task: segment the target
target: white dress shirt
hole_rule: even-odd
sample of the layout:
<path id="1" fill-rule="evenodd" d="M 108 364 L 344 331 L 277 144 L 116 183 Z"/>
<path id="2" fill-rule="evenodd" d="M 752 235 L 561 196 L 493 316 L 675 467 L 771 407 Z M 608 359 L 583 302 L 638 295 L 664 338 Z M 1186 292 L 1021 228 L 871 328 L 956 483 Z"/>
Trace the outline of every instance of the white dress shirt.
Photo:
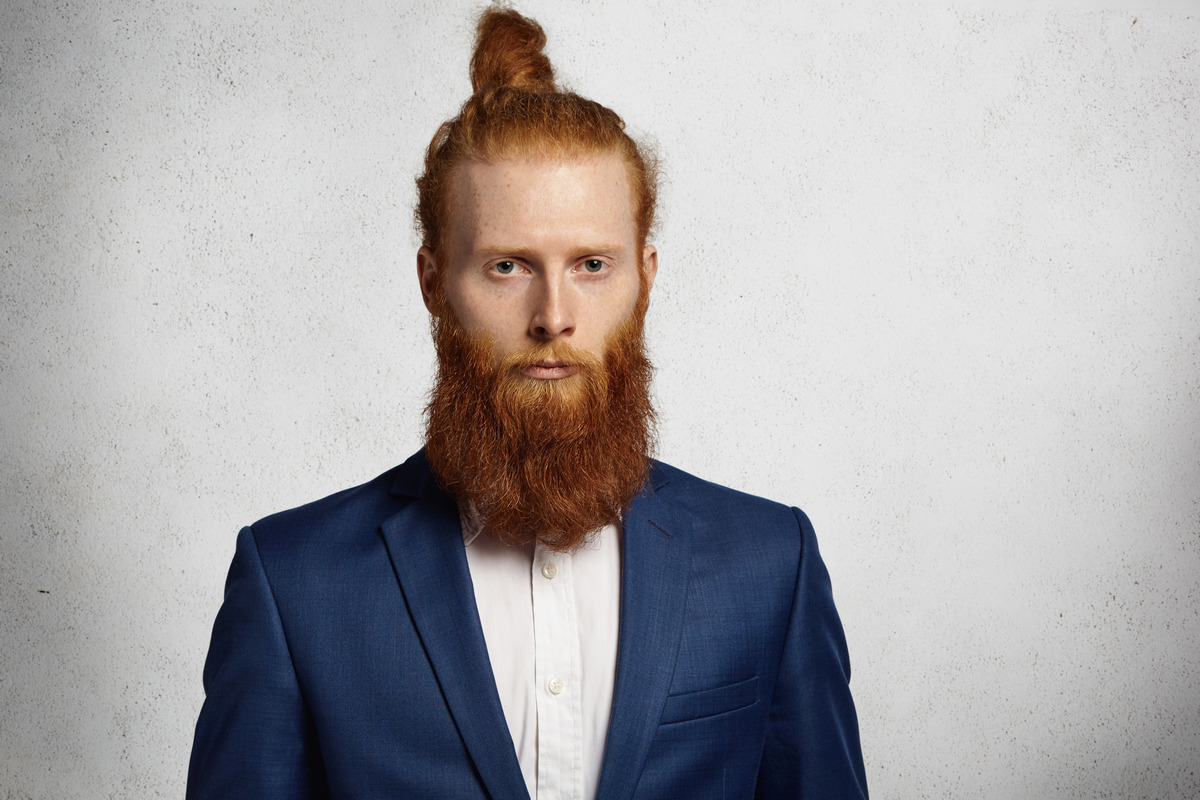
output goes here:
<path id="1" fill-rule="evenodd" d="M 503 710 L 529 794 L 533 800 L 593 800 L 603 757 L 612 700 L 619 630 L 621 530 L 616 526 L 606 526 L 584 547 L 573 553 L 558 553 L 541 546 L 509 547 L 482 533 L 474 516 L 460 512 L 467 558 L 483 632 Z"/>

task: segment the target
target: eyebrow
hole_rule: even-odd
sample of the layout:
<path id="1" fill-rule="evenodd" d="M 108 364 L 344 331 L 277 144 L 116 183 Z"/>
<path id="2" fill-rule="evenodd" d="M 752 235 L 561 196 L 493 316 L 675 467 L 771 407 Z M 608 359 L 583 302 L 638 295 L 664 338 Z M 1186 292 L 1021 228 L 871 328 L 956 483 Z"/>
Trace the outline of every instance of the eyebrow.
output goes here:
<path id="1" fill-rule="evenodd" d="M 474 250 L 476 256 L 488 258 L 500 256 L 508 256 L 528 260 L 537 260 L 537 252 L 529 248 L 491 245 Z M 584 255 L 595 254 L 610 254 L 623 252 L 625 248 L 621 245 L 609 244 L 600 244 L 574 248 L 571 252 L 573 257 L 577 258 Z"/>

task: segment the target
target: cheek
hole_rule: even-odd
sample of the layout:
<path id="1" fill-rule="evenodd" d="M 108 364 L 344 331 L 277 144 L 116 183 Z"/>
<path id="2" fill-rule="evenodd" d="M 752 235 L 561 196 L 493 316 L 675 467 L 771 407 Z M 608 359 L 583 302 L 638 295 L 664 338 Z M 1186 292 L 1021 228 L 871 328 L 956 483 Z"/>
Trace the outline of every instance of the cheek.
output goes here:
<path id="1" fill-rule="evenodd" d="M 586 317 L 580 320 L 580 332 L 588 331 L 583 337 L 594 352 L 602 352 L 610 342 L 611 338 L 633 315 L 637 306 L 640 288 L 636 281 L 631 286 L 623 285 L 620 291 L 614 291 L 603 297 L 589 298 L 589 311 Z"/>
<path id="2" fill-rule="evenodd" d="M 518 347 L 527 325 L 518 304 L 513 297 L 492 291 L 485 287 L 459 287 L 455 292 L 448 292 L 448 300 L 451 310 L 459 324 L 466 332 L 474 336 L 486 338 L 502 353 Z"/>
<path id="3" fill-rule="evenodd" d="M 465 280 L 447 279 L 445 287 L 445 296 L 458 321 L 468 330 L 490 326 L 497 307 L 496 297 L 491 297 L 484 287 L 477 286 Z"/>

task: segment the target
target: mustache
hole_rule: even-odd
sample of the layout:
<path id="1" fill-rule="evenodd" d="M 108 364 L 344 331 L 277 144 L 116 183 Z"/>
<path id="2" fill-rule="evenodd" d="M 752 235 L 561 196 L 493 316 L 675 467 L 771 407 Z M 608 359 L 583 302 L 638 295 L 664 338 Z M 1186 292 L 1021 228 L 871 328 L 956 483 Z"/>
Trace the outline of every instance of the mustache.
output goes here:
<path id="1" fill-rule="evenodd" d="M 539 344 L 524 350 L 509 354 L 502 358 L 500 366 L 500 373 L 519 371 L 536 366 L 574 366 L 586 371 L 603 369 L 601 359 L 590 353 L 575 347 L 560 339 L 549 342 Z"/>

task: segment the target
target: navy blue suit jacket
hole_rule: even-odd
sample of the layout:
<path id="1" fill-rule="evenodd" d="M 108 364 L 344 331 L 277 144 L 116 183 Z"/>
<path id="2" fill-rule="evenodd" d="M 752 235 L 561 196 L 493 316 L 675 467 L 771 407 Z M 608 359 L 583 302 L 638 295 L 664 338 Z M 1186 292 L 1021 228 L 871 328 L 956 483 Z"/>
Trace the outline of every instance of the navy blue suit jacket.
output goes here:
<path id="1" fill-rule="evenodd" d="M 197 724 L 188 780 L 188 798 L 528 798 L 493 677 L 476 607 L 455 502 L 439 488 L 421 451 L 404 464 L 361 486 L 265 519 L 241 531 L 203 674 L 207 696 Z M 632 502 L 624 518 L 620 624 L 614 697 L 597 798 L 866 798 L 866 789 L 844 637 L 810 523 L 800 511 L 708 483 L 664 464 L 655 464 L 648 488 Z"/>

